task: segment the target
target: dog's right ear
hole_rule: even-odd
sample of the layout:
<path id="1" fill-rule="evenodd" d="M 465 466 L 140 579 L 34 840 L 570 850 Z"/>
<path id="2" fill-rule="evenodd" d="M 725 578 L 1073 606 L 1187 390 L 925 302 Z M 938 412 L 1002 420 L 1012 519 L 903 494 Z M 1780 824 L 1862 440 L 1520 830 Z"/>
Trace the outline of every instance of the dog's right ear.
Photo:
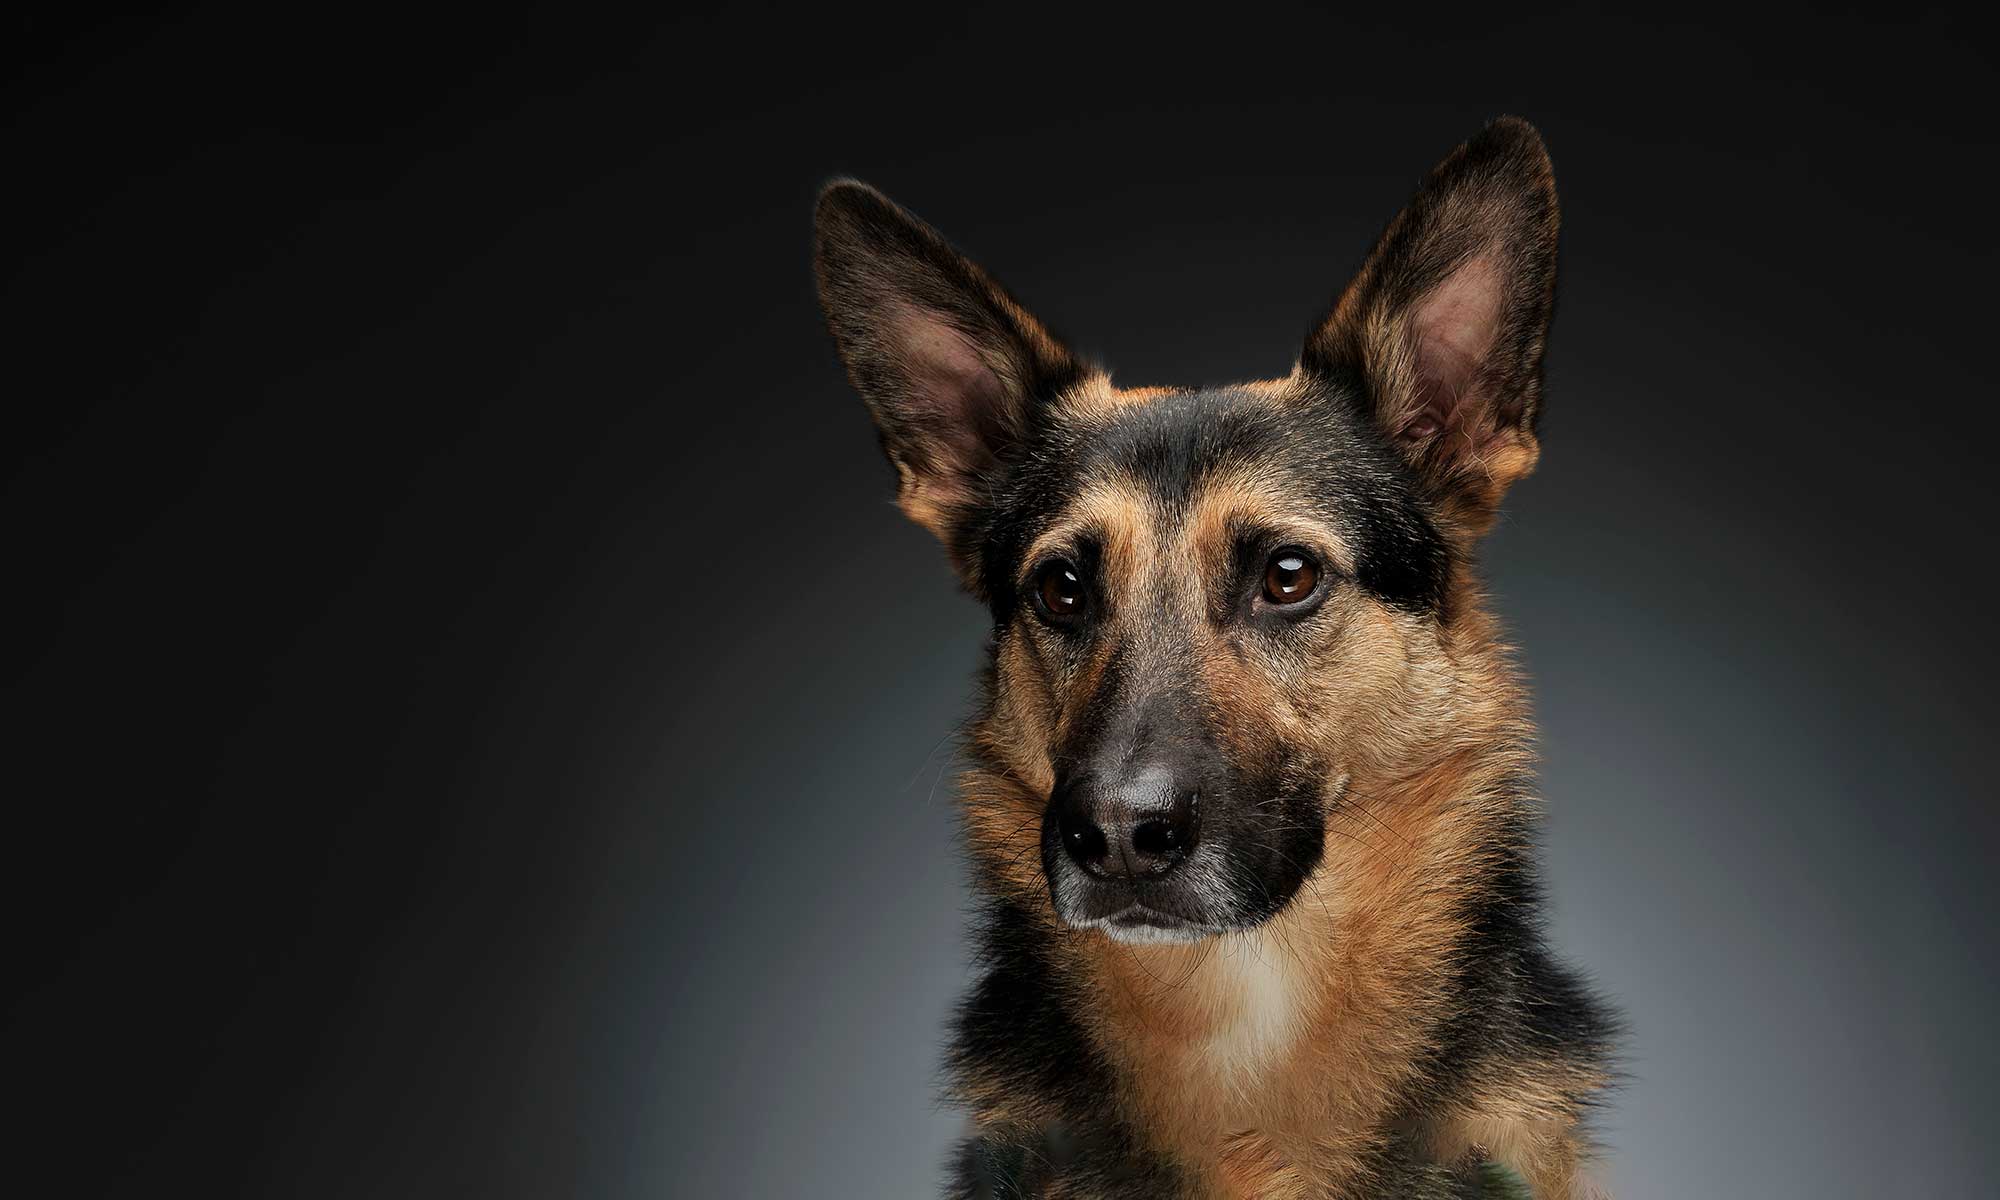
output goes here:
<path id="1" fill-rule="evenodd" d="M 1551 162 L 1538 132 L 1525 121 L 1505 116 L 1488 125 L 1435 168 L 1304 347 L 1300 365 L 1307 374 L 1359 379 L 1376 426 L 1433 495 L 1446 522 L 1474 535 L 1490 527 L 1505 489 L 1532 470 L 1537 460 L 1543 355 L 1554 302 L 1559 214 Z"/>
<path id="2" fill-rule="evenodd" d="M 815 266 L 820 299 L 846 369 L 880 431 L 885 452 L 899 475 L 899 503 L 906 514 L 942 539 L 966 572 L 966 548 L 957 545 L 962 526 L 984 501 L 993 476 L 1028 428 L 1034 407 L 1083 375 L 1070 353 L 990 276 L 950 246 L 937 232 L 864 183 L 841 179 L 824 188 L 816 209 Z"/>

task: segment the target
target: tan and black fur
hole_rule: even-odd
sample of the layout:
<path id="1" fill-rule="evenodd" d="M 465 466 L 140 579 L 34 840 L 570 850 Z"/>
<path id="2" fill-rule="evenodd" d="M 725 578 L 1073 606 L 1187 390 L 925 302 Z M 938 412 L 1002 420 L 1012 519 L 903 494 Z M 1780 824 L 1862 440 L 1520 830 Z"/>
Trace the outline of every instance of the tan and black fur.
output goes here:
<path id="1" fill-rule="evenodd" d="M 1550 1200 L 1584 1195 L 1585 1117 L 1607 1079 L 1611 1023 L 1542 945 L 1534 880 L 1532 734 L 1525 697 L 1472 568 L 1505 489 L 1535 466 L 1544 340 L 1552 312 L 1558 215 L 1550 162 L 1530 125 L 1502 118 L 1433 171 L 1305 344 L 1288 377 L 1226 388 L 1124 390 L 1070 352 L 998 284 L 926 226 L 861 183 L 833 183 L 818 204 L 816 266 L 822 300 L 848 371 L 880 429 L 905 513 L 940 537 L 964 585 L 992 610 L 991 658 L 963 785 L 966 837 L 986 904 L 982 979 L 962 1008 L 949 1061 L 955 1090 L 977 1127 L 954 1169 L 953 1195 L 1337 1197 L 1476 1194 L 1482 1164 L 1504 1163 Z"/>

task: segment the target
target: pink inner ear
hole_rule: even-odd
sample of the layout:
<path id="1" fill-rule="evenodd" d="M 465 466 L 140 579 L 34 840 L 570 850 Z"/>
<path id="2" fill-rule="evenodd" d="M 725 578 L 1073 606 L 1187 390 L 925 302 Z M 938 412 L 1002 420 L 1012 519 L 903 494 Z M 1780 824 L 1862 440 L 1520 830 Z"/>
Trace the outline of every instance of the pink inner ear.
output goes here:
<path id="1" fill-rule="evenodd" d="M 1399 436 L 1409 440 L 1424 439 L 1446 428 L 1463 427 L 1476 415 L 1481 398 L 1476 395 L 1481 370 L 1497 336 L 1501 307 L 1502 276 L 1492 258 L 1484 255 L 1471 259 L 1424 296 L 1415 309 L 1412 322 L 1419 403 L 1402 426 Z"/>
<path id="2" fill-rule="evenodd" d="M 932 466 L 926 486 L 948 490 L 965 486 L 968 481 L 955 477 L 983 465 L 994 454 L 989 440 L 1004 423 L 1005 387 L 969 339 L 938 314 L 914 307 L 898 306 L 888 316 L 889 337 L 903 365 L 910 388 L 906 411 L 899 414 L 910 426 Z"/>

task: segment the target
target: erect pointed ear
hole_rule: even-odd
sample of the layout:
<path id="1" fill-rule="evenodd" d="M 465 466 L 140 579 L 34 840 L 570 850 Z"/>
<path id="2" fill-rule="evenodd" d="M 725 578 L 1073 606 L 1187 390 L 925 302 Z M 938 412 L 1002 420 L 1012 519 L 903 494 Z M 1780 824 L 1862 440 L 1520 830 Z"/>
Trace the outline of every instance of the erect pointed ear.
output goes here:
<path id="1" fill-rule="evenodd" d="M 1559 216 L 1551 164 L 1536 129 L 1520 119 L 1503 116 L 1443 160 L 1388 229 L 1324 322 L 1308 338 L 1300 363 L 1305 373 L 1359 380 L 1377 426 L 1413 467 L 1452 522 L 1476 534 L 1490 526 L 1503 492 L 1535 465 L 1544 345 L 1553 307 Z"/>
<path id="2" fill-rule="evenodd" d="M 979 509 L 995 474 L 1028 427 L 1034 407 L 1083 375 L 1071 354 L 990 276 L 950 246 L 937 232 L 865 184 L 843 179 L 824 189 L 817 205 L 815 264 L 820 300 L 851 380 L 868 407 L 899 478 L 899 504 L 912 519 L 928 528 L 954 549 L 965 519 Z"/>

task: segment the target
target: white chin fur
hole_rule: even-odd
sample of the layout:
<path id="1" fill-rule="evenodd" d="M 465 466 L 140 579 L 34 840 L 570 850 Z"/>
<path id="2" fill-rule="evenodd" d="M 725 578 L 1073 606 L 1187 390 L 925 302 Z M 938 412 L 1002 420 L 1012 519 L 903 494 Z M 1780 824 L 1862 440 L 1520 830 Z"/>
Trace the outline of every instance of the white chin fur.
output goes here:
<path id="1" fill-rule="evenodd" d="M 1113 918 L 1108 917 L 1075 923 L 1079 928 L 1097 928 L 1113 941 L 1125 944 L 1182 944 L 1195 942 L 1223 931 L 1202 926 L 1182 925 L 1169 928 L 1151 925 L 1121 925 L 1113 923 Z"/>

